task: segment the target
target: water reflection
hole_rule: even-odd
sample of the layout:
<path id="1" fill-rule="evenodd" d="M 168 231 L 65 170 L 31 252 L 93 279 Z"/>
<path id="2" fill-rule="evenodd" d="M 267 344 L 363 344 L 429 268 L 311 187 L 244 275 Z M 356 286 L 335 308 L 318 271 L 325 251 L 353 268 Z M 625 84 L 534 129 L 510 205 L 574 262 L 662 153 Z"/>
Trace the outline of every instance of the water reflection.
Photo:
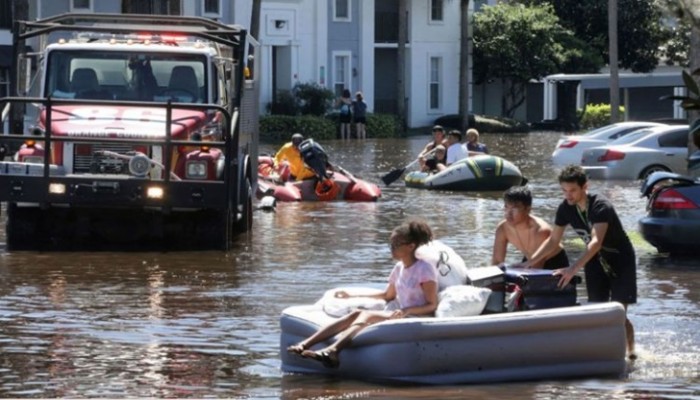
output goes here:
<path id="1" fill-rule="evenodd" d="M 254 232 L 238 239 L 231 252 L 135 253 L 0 253 L 0 397 L 151 397 L 338 398 L 579 398 L 596 396 L 604 398 L 699 397 L 700 286 L 696 261 L 659 256 L 648 246 L 635 242 L 638 256 L 639 303 L 629 310 L 635 326 L 641 355 L 624 379 L 439 387 L 404 387 L 310 376 L 283 376 L 279 370 L 279 314 L 287 305 L 313 302 L 331 287 L 362 282 L 383 283 L 392 264 L 386 243 L 392 229 L 411 215 L 429 219 L 438 238 L 455 248 L 471 267 L 489 263 L 495 226 L 502 217 L 501 193 L 470 194 L 406 189 L 401 180 L 384 189 L 378 203 L 279 203 L 276 212 L 256 211 Z M 534 195 L 533 212 L 551 222 L 561 197 L 549 156 L 558 136 L 549 132 L 524 135 L 482 135 L 482 139 L 492 151 L 518 164 L 528 178 Z M 322 143 L 335 163 L 374 183 L 389 170 L 409 164 L 428 139 L 428 135 L 417 139 Z M 627 230 L 634 233 L 644 207 L 636 182 L 593 182 L 592 189 L 612 199 Z M 567 233 L 567 249 L 576 256 L 581 243 L 573 233 Z M 508 261 L 521 258 L 510 248 Z M 263 151 L 274 152 L 275 146 L 263 146 Z"/>

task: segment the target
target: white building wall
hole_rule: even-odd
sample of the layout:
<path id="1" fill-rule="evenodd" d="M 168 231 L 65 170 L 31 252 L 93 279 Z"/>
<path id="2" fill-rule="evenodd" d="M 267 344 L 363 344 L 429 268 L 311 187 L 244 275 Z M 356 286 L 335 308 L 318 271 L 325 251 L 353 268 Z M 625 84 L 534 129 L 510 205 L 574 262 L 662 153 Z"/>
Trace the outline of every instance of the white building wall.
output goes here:
<path id="1" fill-rule="evenodd" d="M 437 117 L 447 114 L 454 114 L 458 112 L 459 100 L 459 69 L 460 1 L 444 1 L 443 21 L 435 22 L 430 20 L 430 1 L 412 1 L 410 5 L 409 39 L 408 60 L 406 64 L 407 89 L 408 103 L 407 114 L 409 127 L 430 126 Z M 441 83 L 440 88 L 440 109 L 430 110 L 429 84 L 430 80 L 430 57 L 442 57 L 442 64 L 440 74 Z"/>
<path id="2" fill-rule="evenodd" d="M 325 12 L 321 13 L 325 7 L 319 2 L 312 0 L 301 0 L 296 2 L 270 1 L 263 1 L 261 9 L 260 34 L 258 39 L 261 45 L 261 50 L 258 59 L 261 63 L 261 110 L 265 110 L 272 99 L 273 83 L 273 47 L 277 46 L 284 47 L 285 59 L 284 64 L 289 66 L 289 70 L 278 69 L 276 73 L 278 85 L 283 88 L 299 83 L 314 82 L 319 82 L 320 63 L 325 61 Z"/>

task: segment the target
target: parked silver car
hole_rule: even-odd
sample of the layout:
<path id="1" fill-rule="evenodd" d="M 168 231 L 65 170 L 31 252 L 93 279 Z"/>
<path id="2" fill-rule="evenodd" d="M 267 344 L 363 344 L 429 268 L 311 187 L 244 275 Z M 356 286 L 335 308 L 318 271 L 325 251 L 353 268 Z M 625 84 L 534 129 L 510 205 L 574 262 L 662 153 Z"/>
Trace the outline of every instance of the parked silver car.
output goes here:
<path id="1" fill-rule="evenodd" d="M 688 141 L 689 125 L 673 125 L 640 129 L 614 141 L 604 146 L 595 147 L 584 151 L 581 162 L 589 177 L 593 179 L 644 179 L 652 173 L 658 171 L 673 172 L 683 174 L 687 172 Z"/>
<path id="2" fill-rule="evenodd" d="M 656 126 L 666 126 L 666 124 L 652 122 L 634 121 L 627 121 L 608 125 L 595 129 L 589 131 L 579 135 L 566 135 L 561 137 L 558 141 L 552 154 L 552 161 L 555 166 L 562 166 L 570 164 L 579 164 L 584 151 L 592 147 L 605 145 L 636 130 Z"/>

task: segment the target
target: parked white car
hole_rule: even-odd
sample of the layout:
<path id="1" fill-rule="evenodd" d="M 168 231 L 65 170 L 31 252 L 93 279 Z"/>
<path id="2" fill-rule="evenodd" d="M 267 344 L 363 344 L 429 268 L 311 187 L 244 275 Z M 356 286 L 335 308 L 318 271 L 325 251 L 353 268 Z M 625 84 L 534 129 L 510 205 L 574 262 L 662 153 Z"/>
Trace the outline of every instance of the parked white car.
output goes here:
<path id="1" fill-rule="evenodd" d="M 687 168 L 689 125 L 673 125 L 641 129 L 624 136 L 604 146 L 594 147 L 584 151 L 581 162 L 589 177 L 593 179 L 644 179 L 653 172 L 660 171 L 666 171 L 678 173 L 685 173 Z"/>
<path id="2" fill-rule="evenodd" d="M 557 143 L 555 149 L 552 154 L 552 161 L 555 166 L 562 166 L 572 164 L 580 164 L 582 155 L 585 150 L 592 147 L 601 146 L 606 144 L 625 135 L 638 129 L 656 126 L 665 126 L 665 124 L 652 122 L 632 121 L 627 121 L 608 125 L 592 130 L 580 135 L 570 135 L 562 136 Z"/>

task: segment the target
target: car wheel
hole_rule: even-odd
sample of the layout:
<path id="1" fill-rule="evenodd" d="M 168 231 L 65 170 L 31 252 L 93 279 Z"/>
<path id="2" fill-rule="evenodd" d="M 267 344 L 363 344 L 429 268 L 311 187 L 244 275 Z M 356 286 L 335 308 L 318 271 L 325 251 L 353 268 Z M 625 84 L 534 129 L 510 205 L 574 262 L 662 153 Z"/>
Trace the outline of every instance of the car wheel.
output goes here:
<path id="1" fill-rule="evenodd" d="M 646 180 L 649 176 L 650 175 L 655 172 L 669 172 L 671 171 L 667 168 L 663 166 L 659 165 L 653 165 L 646 167 L 641 173 L 638 179 Z"/>

